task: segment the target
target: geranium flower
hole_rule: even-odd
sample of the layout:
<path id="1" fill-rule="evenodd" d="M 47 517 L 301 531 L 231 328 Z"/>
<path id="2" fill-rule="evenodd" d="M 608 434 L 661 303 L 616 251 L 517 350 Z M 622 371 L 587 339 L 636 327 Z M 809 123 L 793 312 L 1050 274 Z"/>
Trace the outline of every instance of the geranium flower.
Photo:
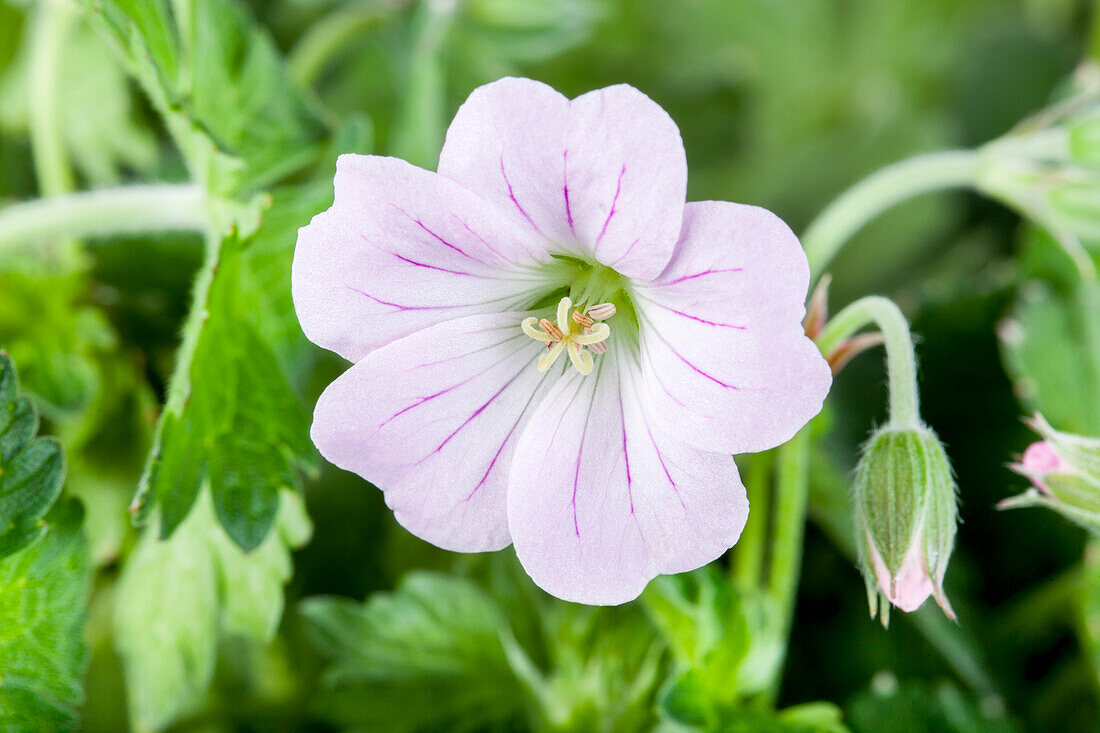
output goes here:
<path id="1" fill-rule="evenodd" d="M 513 543 L 520 561 L 538 586 L 563 599 L 596 604 L 620 603 L 635 598 L 656 574 L 688 571 L 716 559 L 738 539 L 749 509 L 731 454 L 766 449 L 786 441 L 819 410 L 830 385 L 829 367 L 801 327 L 808 266 L 797 239 L 783 222 L 765 209 L 724 202 L 685 203 L 686 159 L 678 128 L 661 108 L 632 86 L 612 86 L 569 100 L 543 83 L 510 77 L 474 90 L 450 125 L 436 174 L 388 157 L 343 155 L 337 164 L 334 205 L 300 230 L 293 268 L 293 298 L 301 324 L 308 338 L 356 363 L 318 399 L 311 436 L 324 457 L 381 488 L 398 521 L 412 533 L 445 549 L 468 552 L 497 550 Z"/>

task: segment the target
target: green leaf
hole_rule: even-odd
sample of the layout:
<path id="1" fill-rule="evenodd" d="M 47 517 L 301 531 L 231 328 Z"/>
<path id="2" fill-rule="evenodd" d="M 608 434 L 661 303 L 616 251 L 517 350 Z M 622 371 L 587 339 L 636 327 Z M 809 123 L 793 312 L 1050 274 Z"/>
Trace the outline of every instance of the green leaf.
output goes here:
<path id="1" fill-rule="evenodd" d="M 287 332 L 294 324 L 287 283 L 294 229 L 319 208 L 297 214 L 291 227 L 284 218 L 263 240 L 280 240 L 273 257 L 245 256 L 270 196 L 251 193 L 302 169 L 321 155 L 326 128 L 290 81 L 273 42 L 238 3 L 231 0 L 153 0 L 149 2 L 83 0 L 102 19 L 176 139 L 195 178 L 207 187 L 216 232 L 232 232 L 223 240 L 212 240 L 185 334 L 185 347 L 170 386 L 168 400 L 136 501 L 139 522 L 148 514 L 153 496 L 161 506 L 162 534 L 168 537 L 189 513 L 202 481 L 209 478 L 215 511 L 231 538 L 245 551 L 257 547 L 265 539 L 276 514 L 279 491 L 296 483 L 295 463 L 315 464 L 315 455 L 308 441 L 308 422 L 279 365 L 301 368 L 303 344 L 286 349 Z M 261 298 L 247 296 L 252 283 L 270 284 L 277 267 L 282 282 Z M 290 195 L 285 200 L 293 204 L 306 198 Z"/>
<path id="2" fill-rule="evenodd" d="M 91 566 L 88 547 L 80 528 L 83 513 L 78 503 L 69 501 L 58 505 L 48 517 L 47 529 L 39 541 L 0 561 L 0 729 L 26 731 L 75 730 L 77 710 L 83 699 L 83 677 L 88 658 L 84 635 L 84 625 L 91 584 Z"/>
<path id="3" fill-rule="evenodd" d="M 1058 429 L 1083 435 L 1100 436 L 1100 292 L 1094 283 L 1083 284 L 1069 295 L 1061 295 L 1042 282 L 1027 282 L 1021 289 L 1020 297 L 1008 319 L 1001 324 L 1000 332 L 1005 368 L 1012 378 L 1018 396 L 1029 410 L 1042 413 Z"/>
<path id="4" fill-rule="evenodd" d="M 310 598 L 300 606 L 315 647 L 333 661 L 323 679 L 316 707 L 337 725 L 371 730 L 404 731 L 437 730 L 478 730 L 514 719 L 522 703 L 522 690 L 511 671 L 500 638 L 503 620 L 496 604 L 476 585 L 458 577 L 428 572 L 411 572 L 394 592 L 376 594 L 364 604 L 333 598 Z"/>
<path id="5" fill-rule="evenodd" d="M 244 550 L 253 550 L 267 537 L 277 510 L 280 490 L 297 485 L 296 464 L 314 466 L 314 450 L 308 438 L 308 420 L 270 347 L 261 339 L 252 323 L 264 320 L 250 291 L 240 287 L 244 281 L 241 240 L 227 239 L 207 300 L 207 320 L 200 333 L 189 369 L 190 391 L 182 406 L 167 405 L 159 435 L 139 487 L 139 505 L 144 497 L 155 496 L 161 511 L 161 538 L 168 537 L 186 518 L 204 480 L 209 480 L 215 513 L 231 538 Z"/>
<path id="6" fill-rule="evenodd" d="M 826 702 L 809 703 L 774 712 L 752 710 L 730 705 L 717 705 L 707 689 L 707 684 L 698 671 L 691 670 L 673 681 L 660 695 L 658 703 L 663 714 L 676 723 L 698 730 L 726 733 L 847 733 L 848 729 L 843 723 L 840 710 L 833 704 Z"/>
<path id="7" fill-rule="evenodd" d="M 149 128 L 136 122 L 134 93 L 123 67 L 111 57 L 110 50 L 84 19 L 67 25 L 58 59 L 57 85 L 59 129 L 64 138 L 66 152 L 73 158 L 73 163 L 90 183 L 100 185 L 117 184 L 125 170 L 149 171 L 157 165 L 159 157 L 157 142 Z M 30 46 L 34 41 L 35 33 L 24 33 L 17 61 L 0 82 L 0 128 L 26 135 L 31 122 L 29 112 Z"/>
<path id="8" fill-rule="evenodd" d="M 5 296 L 0 302 L 0 343 L 20 366 L 24 389 L 32 395 L 41 411 L 53 420 L 77 416 L 88 408 L 100 386 L 100 376 L 96 358 L 98 353 L 114 344 L 114 335 L 100 312 L 84 303 L 88 281 L 85 273 L 77 272 L 61 275 L 44 272 L 39 268 L 16 269 L 5 264 L 0 269 L 0 290 Z"/>
<path id="9" fill-rule="evenodd" d="M 165 0 L 80 0 L 89 9 L 99 16 L 160 112 L 165 116 L 197 179 L 204 182 L 212 192 L 231 193 L 270 185 L 314 160 L 327 130 L 291 82 L 273 41 L 239 3 L 228 0 L 180 0 L 170 4 Z"/>
<path id="10" fill-rule="evenodd" d="M 671 647 L 684 689 L 664 691 L 665 697 L 674 700 L 684 697 L 708 699 L 713 706 L 732 705 L 738 698 L 756 693 L 768 686 L 778 672 L 783 650 L 782 630 L 770 601 L 765 595 L 734 590 L 715 568 L 707 567 L 691 573 L 659 577 L 651 582 L 643 596 L 645 610 Z M 692 670 L 696 675 L 685 675 Z"/>
<path id="11" fill-rule="evenodd" d="M 701 672 L 692 669 L 685 672 L 678 677 L 669 679 L 670 684 L 662 691 L 658 699 L 658 705 L 664 715 L 679 723 L 697 728 L 712 729 L 717 726 L 718 712 L 715 702 L 711 697 Z"/>
<path id="12" fill-rule="evenodd" d="M 35 438 L 38 426 L 38 417 L 34 405 L 27 396 L 20 396 L 17 376 L 14 364 L 6 352 L 0 350 L 0 559 L 17 551 L 38 539 L 45 530 L 41 520 L 60 494 L 64 477 L 64 459 L 59 442 L 51 438 Z"/>
<path id="13" fill-rule="evenodd" d="M 122 571 L 115 601 L 115 643 L 124 663 L 131 719 L 136 730 L 158 730 L 199 704 L 212 679 L 220 633 L 238 634 L 263 643 L 275 635 L 283 609 L 283 586 L 292 573 L 290 550 L 305 544 L 312 530 L 299 495 L 284 491 L 275 528 L 255 551 L 245 555 L 225 534 L 215 518 L 209 493 L 203 490 L 193 510 L 169 540 L 159 541 L 155 532 L 145 531 Z"/>

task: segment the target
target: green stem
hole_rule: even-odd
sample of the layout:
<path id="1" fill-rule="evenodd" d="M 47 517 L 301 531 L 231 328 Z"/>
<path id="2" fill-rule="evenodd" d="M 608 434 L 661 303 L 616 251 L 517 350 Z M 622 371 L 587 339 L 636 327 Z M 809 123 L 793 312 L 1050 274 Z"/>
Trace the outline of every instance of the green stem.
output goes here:
<path id="1" fill-rule="evenodd" d="M 302 86 L 307 88 L 313 85 L 336 55 L 349 43 L 394 13 L 391 6 L 368 2 L 339 7 L 310 26 L 291 51 L 288 58 L 288 67 L 291 77 Z"/>
<path id="2" fill-rule="evenodd" d="M 788 640 L 793 617 L 799 579 L 808 499 L 809 475 L 810 428 L 806 425 L 789 441 L 778 449 L 775 498 L 776 502 L 774 532 L 772 537 L 771 558 L 768 581 L 768 590 L 782 619 L 781 639 Z M 781 667 L 768 692 L 769 702 L 774 703 L 781 678 Z"/>
<path id="3" fill-rule="evenodd" d="M 60 112 L 61 58 L 74 17 L 73 9 L 57 2 L 39 2 L 36 7 L 33 23 L 28 85 L 29 125 L 35 171 L 40 193 L 45 197 L 70 192 L 74 186 L 74 176 L 67 159 Z"/>
<path id="4" fill-rule="evenodd" d="M 770 515 L 770 504 L 774 458 L 773 451 L 750 454 L 744 483 L 747 489 L 750 507 L 747 523 L 738 541 L 733 557 L 731 572 L 731 579 L 741 587 L 756 588 L 762 581 L 762 573 L 766 557 L 766 545 Z"/>
<path id="5" fill-rule="evenodd" d="M 888 426 L 892 429 L 920 428 L 919 401 L 916 378 L 916 361 L 908 323 L 898 307 L 889 299 L 879 296 L 868 296 L 851 304 L 829 320 L 818 339 L 818 346 L 824 354 L 828 355 L 844 341 L 869 324 L 874 323 L 883 334 L 886 352 L 889 386 L 890 415 Z"/>
<path id="6" fill-rule="evenodd" d="M 959 150 L 925 154 L 893 164 L 862 180 L 833 201 L 808 228 L 802 239 L 810 265 L 813 281 L 819 278 L 848 239 L 879 214 L 899 203 L 922 193 L 949 188 L 974 186 L 979 172 L 979 154 L 974 151 Z"/>
<path id="7" fill-rule="evenodd" d="M 162 231 L 203 231 L 208 225 L 203 191 L 197 186 L 189 184 L 158 184 L 126 187 L 55 196 L 12 205 L 0 210 L 0 251 L 31 245 L 43 240 Z"/>
<path id="8" fill-rule="evenodd" d="M 445 87 L 442 63 L 442 50 L 455 13 L 454 3 L 443 0 L 428 0 L 421 4 L 414 22 L 414 40 L 410 56 L 401 110 L 391 147 L 394 155 L 420 166 L 434 168 L 443 140 L 445 128 Z"/>

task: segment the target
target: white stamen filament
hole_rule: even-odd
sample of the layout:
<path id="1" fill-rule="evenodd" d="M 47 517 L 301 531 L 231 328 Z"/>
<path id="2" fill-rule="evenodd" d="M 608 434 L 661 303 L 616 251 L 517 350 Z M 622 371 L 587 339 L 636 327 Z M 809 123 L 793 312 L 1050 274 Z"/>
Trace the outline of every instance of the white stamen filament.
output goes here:
<path id="1" fill-rule="evenodd" d="M 594 359 L 591 353 L 585 350 L 575 341 L 571 340 L 568 345 L 567 349 L 570 360 L 576 369 L 583 375 L 590 374 L 594 368 Z"/>
<path id="2" fill-rule="evenodd" d="M 539 355 L 536 365 L 540 372 L 545 372 L 555 363 L 563 351 L 567 353 L 572 364 L 583 375 L 590 374 L 594 368 L 594 359 L 592 353 L 607 353 L 606 341 L 610 334 L 610 327 L 605 323 L 595 323 L 614 314 L 616 308 L 611 304 L 601 304 L 595 307 L 600 309 L 599 313 L 603 318 L 587 315 L 579 310 L 572 311 L 572 300 L 565 296 L 559 303 L 557 309 L 557 325 L 546 318 L 527 317 L 521 323 L 522 331 L 532 339 L 547 344 L 548 350 Z"/>
<path id="3" fill-rule="evenodd" d="M 521 327 L 524 333 L 531 338 L 542 342 L 549 343 L 554 340 L 552 336 L 545 332 L 538 329 L 539 319 L 533 317 L 529 317 L 522 320 Z"/>

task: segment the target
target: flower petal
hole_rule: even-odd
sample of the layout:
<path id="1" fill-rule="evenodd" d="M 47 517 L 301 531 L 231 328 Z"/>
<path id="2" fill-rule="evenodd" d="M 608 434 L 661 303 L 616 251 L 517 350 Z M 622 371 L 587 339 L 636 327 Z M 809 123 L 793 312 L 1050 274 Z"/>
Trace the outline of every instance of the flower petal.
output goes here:
<path id="1" fill-rule="evenodd" d="M 890 573 L 880 554 L 873 544 L 869 544 L 871 559 L 879 588 L 891 604 L 906 612 L 912 612 L 918 609 L 935 590 L 922 553 L 923 544 L 918 536 L 914 541 L 895 577 L 891 578 Z"/>
<path id="2" fill-rule="evenodd" d="M 510 310 L 524 304 L 541 281 L 533 266 L 550 258 L 541 242 L 528 236 L 490 204 L 448 179 L 394 158 L 345 154 L 339 158 L 335 180 L 335 204 L 300 230 L 292 268 L 292 289 L 297 316 L 308 338 L 354 362 L 378 347 L 423 328 L 465 315 Z"/>
<path id="3" fill-rule="evenodd" d="M 678 129 L 667 113 L 640 91 L 623 84 L 584 94 L 571 102 L 550 87 L 527 79 L 506 78 L 476 89 L 459 110 L 448 131 L 438 170 L 510 212 L 517 222 L 563 250 L 588 255 L 630 277 L 648 280 L 659 274 L 671 256 L 679 232 L 686 191 L 686 157 Z"/>
<path id="4" fill-rule="evenodd" d="M 458 110 L 448 130 L 439 161 L 438 171 L 496 204 L 530 232 L 556 243 L 565 244 L 570 240 L 560 183 L 567 122 L 569 117 L 569 100 L 549 86 L 529 79 L 507 77 L 475 89 Z"/>
<path id="5" fill-rule="evenodd" d="M 684 147 L 677 126 L 663 109 L 643 93 L 628 85 L 616 85 L 584 94 L 571 102 L 564 163 L 563 195 L 567 205 L 567 221 L 580 244 L 600 262 L 631 278 L 649 280 L 657 276 L 670 260 L 680 232 L 686 193 L 687 167 Z"/>
<path id="6" fill-rule="evenodd" d="M 318 400 L 311 435 L 322 455 L 337 466 L 356 473 L 381 488 L 398 521 L 412 533 L 447 550 L 472 552 L 499 549 L 509 544 L 505 502 L 507 472 L 514 446 L 544 383 L 549 386 L 554 377 L 539 373 L 533 363 L 542 346 L 528 338 L 519 328 L 522 312 L 467 317 L 422 330 L 374 351 L 330 385 Z"/>
<path id="7" fill-rule="evenodd" d="M 526 571 L 541 588 L 563 599 L 590 604 L 619 604 L 635 598 L 656 574 L 682 572 L 712 562 L 737 541 L 747 517 L 747 500 L 732 457 L 698 451 L 647 419 L 633 372 L 621 371 L 616 344 L 597 361 L 596 371 L 586 377 L 572 370 L 556 382 L 527 423 L 513 456 L 508 493 L 508 522 L 517 554 Z"/>
<path id="8" fill-rule="evenodd" d="M 656 281 L 634 287 L 634 299 L 640 322 L 640 338 L 647 397 L 667 426 L 699 449 L 736 453 L 760 451 L 785 442 L 820 410 L 831 383 L 830 369 L 814 343 L 805 336 L 801 323 L 809 275 L 806 258 L 796 237 L 778 217 L 762 208 L 723 202 L 699 202 L 686 205 L 683 230 L 672 262 Z"/>

